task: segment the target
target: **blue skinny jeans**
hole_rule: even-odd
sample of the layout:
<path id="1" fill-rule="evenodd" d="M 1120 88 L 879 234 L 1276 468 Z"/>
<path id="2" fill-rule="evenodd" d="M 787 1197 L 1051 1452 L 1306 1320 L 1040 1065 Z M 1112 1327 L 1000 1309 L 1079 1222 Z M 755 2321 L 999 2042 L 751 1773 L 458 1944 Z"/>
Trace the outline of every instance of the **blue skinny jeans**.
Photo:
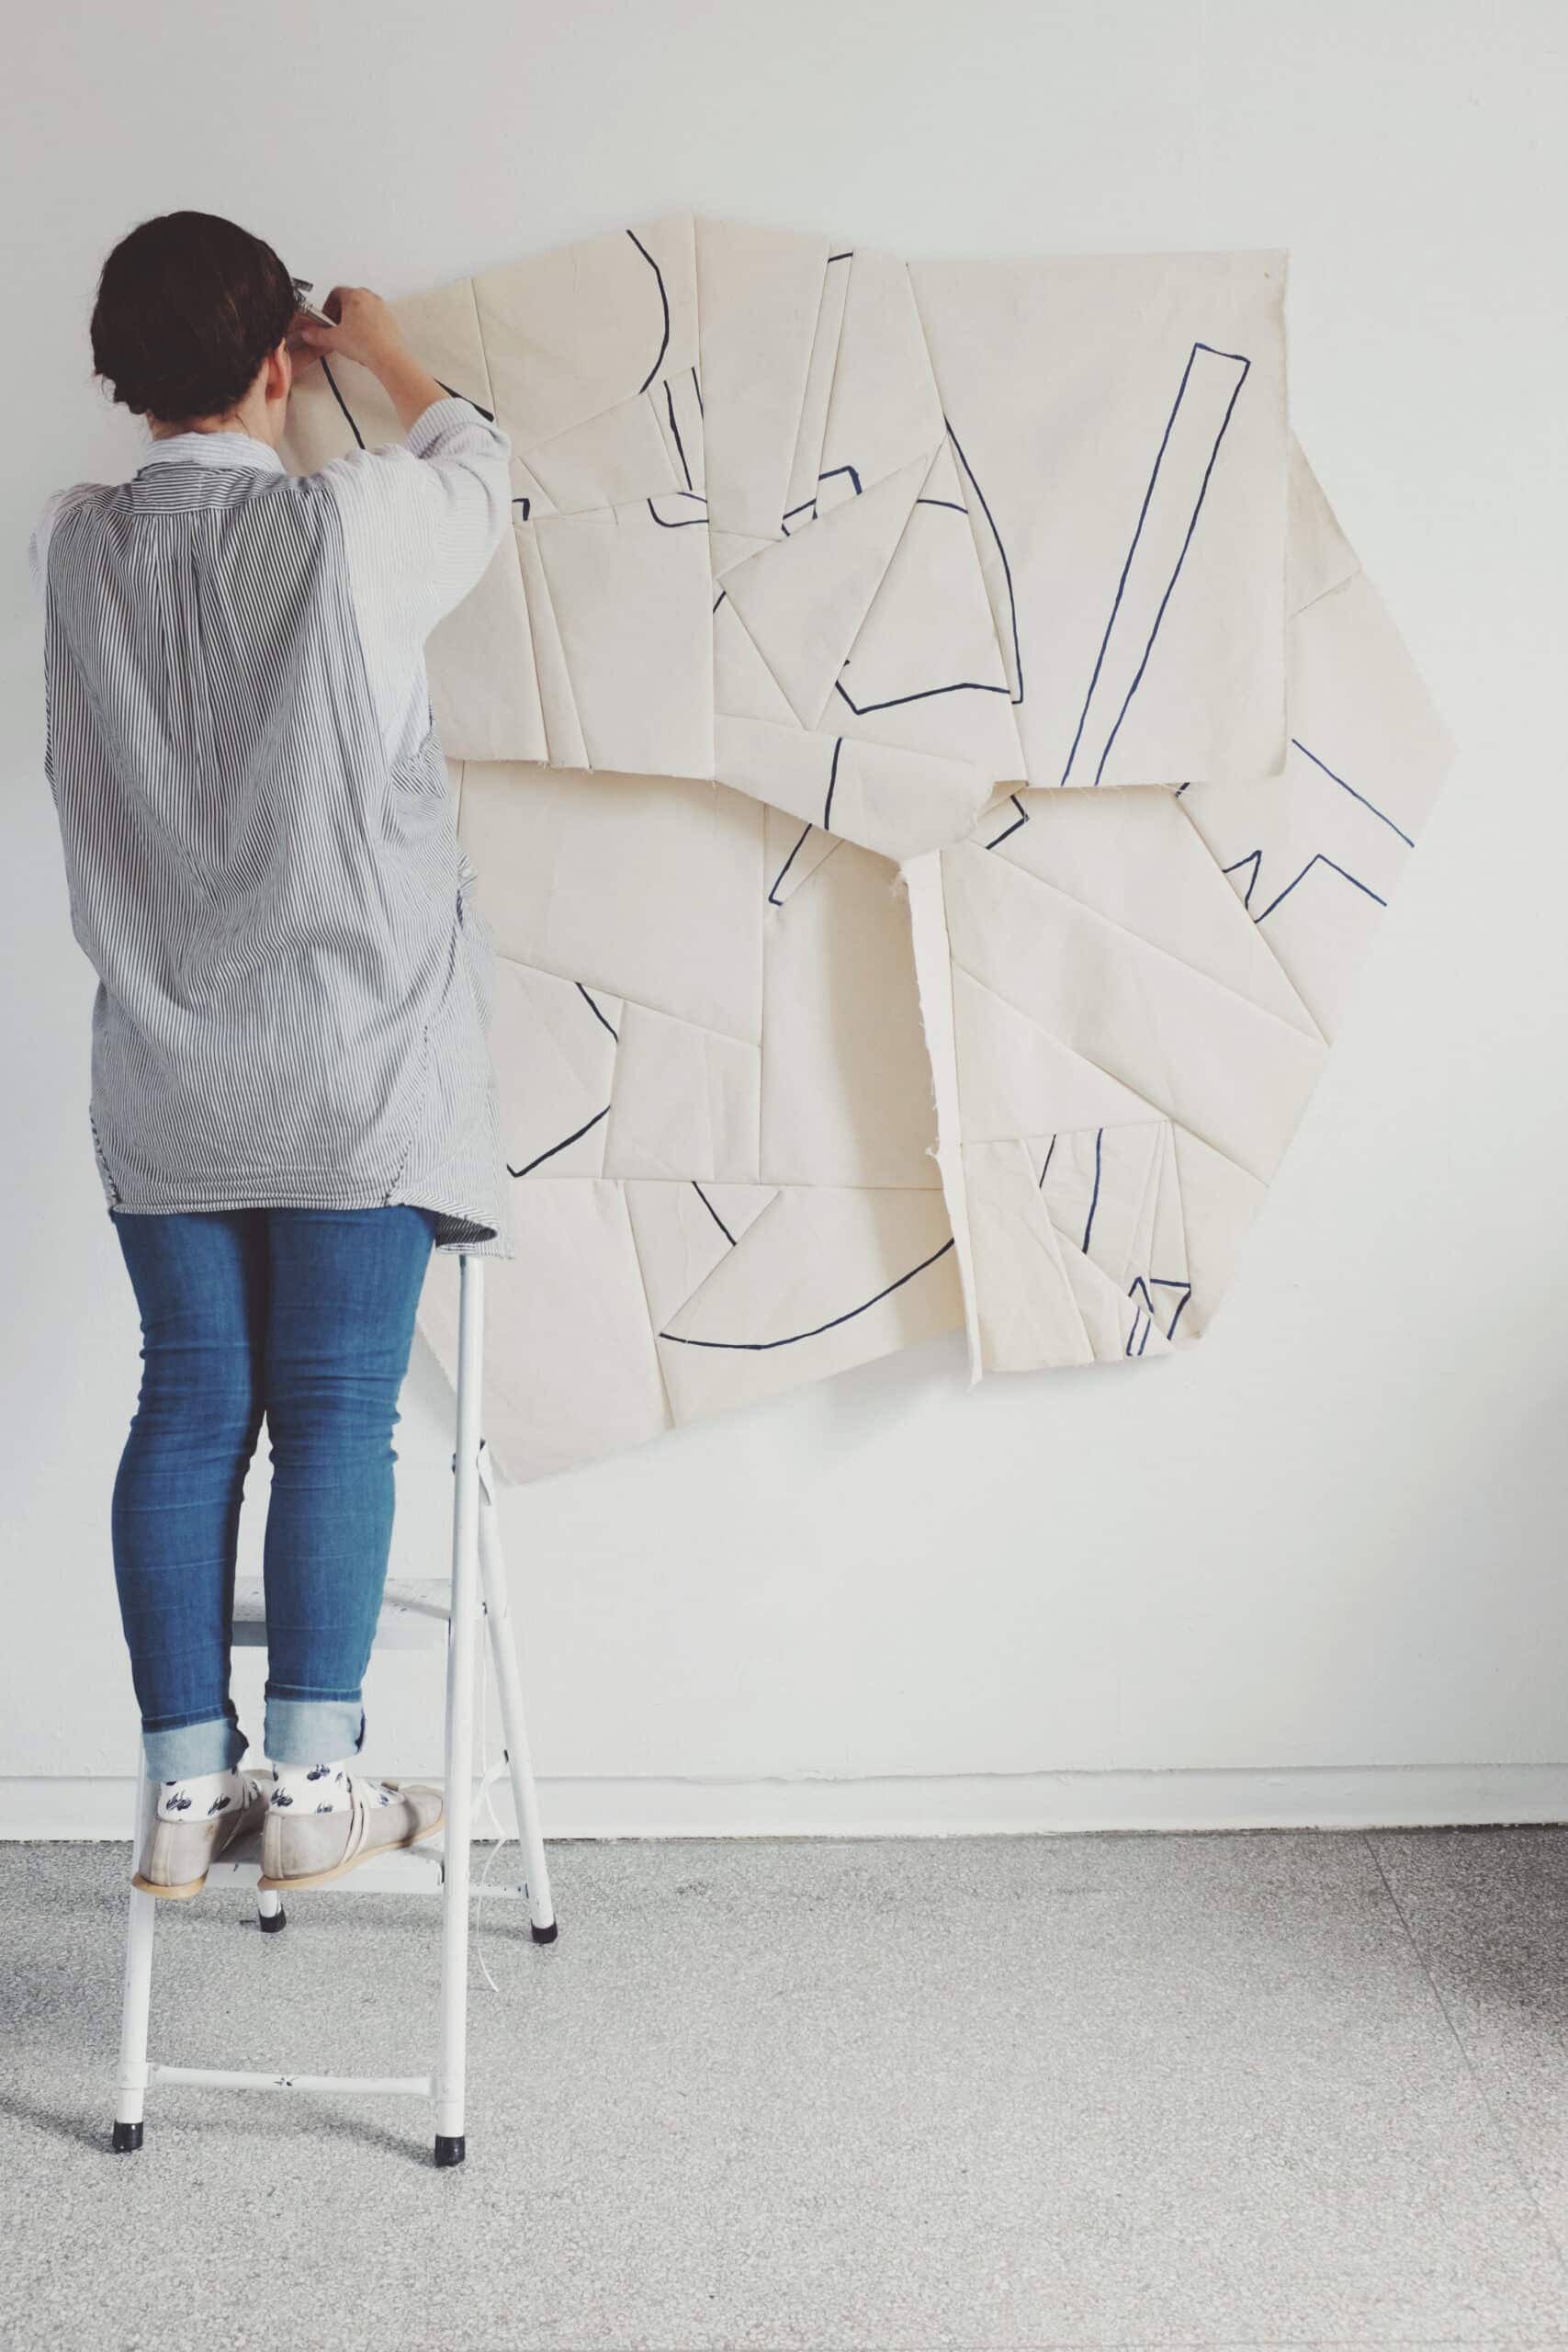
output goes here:
<path id="1" fill-rule="evenodd" d="M 355 1210 L 278 1208 L 192 1214 L 111 1214 L 141 1316 L 143 1372 L 140 1397 L 116 1480 L 112 1508 L 113 1564 L 150 1776 L 168 1780 L 234 1767 L 248 1748 L 229 1690 L 236 1543 L 245 1475 L 265 1416 L 273 1469 L 264 1560 L 268 1642 L 264 1740 L 266 1757 L 286 1765 L 336 1759 L 359 1752 L 365 1733 L 361 1693 L 385 1583 L 394 1510 L 393 1428 L 435 1224 L 429 1211 L 400 1205 Z"/>

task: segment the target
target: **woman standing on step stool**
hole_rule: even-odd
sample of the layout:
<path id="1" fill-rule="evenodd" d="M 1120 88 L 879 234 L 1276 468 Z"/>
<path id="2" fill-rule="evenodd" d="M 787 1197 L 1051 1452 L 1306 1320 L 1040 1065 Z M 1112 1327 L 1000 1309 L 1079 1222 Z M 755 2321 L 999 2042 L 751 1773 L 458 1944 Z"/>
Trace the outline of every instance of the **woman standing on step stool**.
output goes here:
<path id="1" fill-rule="evenodd" d="M 164 1897 L 190 1897 L 236 1834 L 263 1827 L 263 1889 L 317 1884 L 440 1827 L 439 1793 L 363 1778 L 361 1692 L 385 1581 L 394 1505 L 391 1433 L 431 1249 L 507 1255 L 503 1173 L 488 1043 L 491 945 L 456 829 L 425 685 L 424 639 L 483 574 L 509 524 L 509 439 L 414 362 L 378 296 L 341 287 L 312 314 L 272 248 L 221 218 L 183 211 L 143 222 L 108 255 L 91 322 L 96 371 L 150 428 L 152 446 L 127 485 L 79 485 L 51 499 L 33 536 L 34 575 L 45 602 L 49 775 L 62 830 L 73 931 L 99 976 L 93 1019 L 91 1129 L 100 1176 L 141 1317 L 144 1376 L 112 1498 L 113 1563 L 151 1776 L 163 1785 L 135 1883 Z M 229 1690 L 236 1535 L 244 1479 L 265 1415 L 274 1465 L 265 1546 L 268 1789 L 237 1769 L 248 1748 Z M 288 475 L 277 456 L 294 371 L 334 354 L 377 377 L 409 446 L 358 449 L 308 478 Z"/>

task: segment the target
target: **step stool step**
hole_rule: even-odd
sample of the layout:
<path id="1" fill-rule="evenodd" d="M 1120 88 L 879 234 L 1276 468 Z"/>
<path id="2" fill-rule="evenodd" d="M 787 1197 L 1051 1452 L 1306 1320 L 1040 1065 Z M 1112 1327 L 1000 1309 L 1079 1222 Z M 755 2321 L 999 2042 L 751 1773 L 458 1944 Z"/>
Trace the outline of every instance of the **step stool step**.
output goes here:
<path id="1" fill-rule="evenodd" d="M 377 1648 L 412 1648 L 444 1645 L 450 1617 L 450 1589 L 447 1578 L 389 1578 L 386 1586 L 376 1634 Z M 235 1647 L 265 1648 L 266 1638 L 264 1583 L 261 1578 L 240 1578 L 235 1583 L 232 1642 Z"/>

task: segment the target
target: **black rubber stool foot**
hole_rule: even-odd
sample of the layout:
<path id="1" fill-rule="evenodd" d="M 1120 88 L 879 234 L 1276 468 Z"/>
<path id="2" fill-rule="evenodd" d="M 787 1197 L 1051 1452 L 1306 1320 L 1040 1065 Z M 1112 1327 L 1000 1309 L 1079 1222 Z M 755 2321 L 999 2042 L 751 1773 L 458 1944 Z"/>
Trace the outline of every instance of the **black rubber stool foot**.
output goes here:
<path id="1" fill-rule="evenodd" d="M 466 2141 L 464 2136 L 437 2134 L 434 2140 L 434 2164 L 441 2168 L 454 2166 L 464 2162 L 466 2154 Z"/>
<path id="2" fill-rule="evenodd" d="M 263 1934 L 273 1934 L 282 1931 L 287 1924 L 287 1911 L 281 1905 L 273 1915 L 258 1914 L 258 1925 Z"/>
<path id="3" fill-rule="evenodd" d="M 141 2150 L 143 2141 L 143 2123 L 141 2120 L 130 2122 L 117 2120 L 113 2126 L 112 2149 L 114 2153 L 131 2153 Z"/>
<path id="4" fill-rule="evenodd" d="M 553 1921 L 546 1927 L 531 1923 L 532 1939 L 536 1943 L 546 1944 L 553 1942 L 558 1937 L 558 1923 Z"/>

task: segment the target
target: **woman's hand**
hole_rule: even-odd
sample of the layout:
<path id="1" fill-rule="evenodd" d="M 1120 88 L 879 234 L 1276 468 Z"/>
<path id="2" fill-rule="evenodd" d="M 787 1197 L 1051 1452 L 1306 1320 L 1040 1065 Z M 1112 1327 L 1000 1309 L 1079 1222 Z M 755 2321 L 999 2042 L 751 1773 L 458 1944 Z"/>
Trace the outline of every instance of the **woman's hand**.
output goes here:
<path id="1" fill-rule="evenodd" d="M 403 339 L 389 304 L 378 294 L 366 287 L 335 286 L 320 307 L 334 323 L 327 327 L 306 316 L 299 317 L 290 339 L 298 344 L 302 358 L 340 356 L 356 362 L 379 377 L 388 364 L 404 355 Z"/>

